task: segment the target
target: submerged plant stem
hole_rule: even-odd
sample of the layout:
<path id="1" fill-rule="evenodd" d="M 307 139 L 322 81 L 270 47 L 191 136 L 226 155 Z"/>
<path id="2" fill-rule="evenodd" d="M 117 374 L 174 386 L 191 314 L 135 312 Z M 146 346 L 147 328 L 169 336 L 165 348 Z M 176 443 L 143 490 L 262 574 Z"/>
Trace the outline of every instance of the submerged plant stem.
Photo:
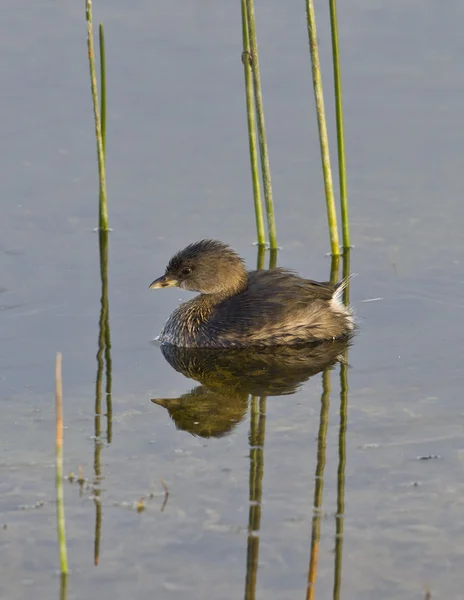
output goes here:
<path id="1" fill-rule="evenodd" d="M 342 230 L 343 244 L 344 248 L 350 248 L 350 239 L 348 209 L 348 201 L 346 177 L 346 169 L 344 139 L 343 105 L 342 96 L 342 89 L 338 35 L 338 26 L 336 0 L 330 0 L 330 13 L 332 44 L 334 77 L 335 103 L 336 116 L 337 136 L 339 176 L 340 196 Z"/>
<path id="2" fill-rule="evenodd" d="M 257 235 L 257 241 L 259 246 L 265 246 L 265 232 L 264 221 L 261 197 L 261 190 L 259 176 L 259 166 L 256 133 L 256 117 L 255 112 L 252 69 L 250 57 L 251 53 L 248 28 L 248 22 L 246 6 L 246 0 L 241 0 L 242 22 L 242 30 L 243 46 L 242 61 L 244 65 L 246 100 L 249 146 L 255 212 Z"/>
<path id="3" fill-rule="evenodd" d="M 105 160 L 98 98 L 97 81 L 95 63 L 95 58 L 93 38 L 92 9 L 92 0 L 86 0 L 87 39 L 91 87 L 94 114 L 97 149 L 98 164 L 100 188 L 99 199 L 99 228 L 103 230 L 108 230 L 107 194 L 106 189 Z"/>
<path id="4" fill-rule="evenodd" d="M 313 85 L 314 91 L 319 135 L 322 165 L 326 199 L 327 214 L 329 228 L 331 251 L 332 255 L 340 255 L 337 220 L 334 196 L 327 130 L 320 67 L 314 7 L 313 0 L 306 0 L 307 23 L 311 61 Z"/>
<path id="5" fill-rule="evenodd" d="M 275 221 L 269 160 L 264 115 L 260 76 L 256 30 L 254 7 L 254 0 L 245 0 L 246 4 L 249 38 L 251 53 L 250 57 L 253 76 L 254 90 L 257 118 L 258 132 L 264 193 L 268 225 L 269 243 L 271 248 L 277 248 L 277 242 Z"/>

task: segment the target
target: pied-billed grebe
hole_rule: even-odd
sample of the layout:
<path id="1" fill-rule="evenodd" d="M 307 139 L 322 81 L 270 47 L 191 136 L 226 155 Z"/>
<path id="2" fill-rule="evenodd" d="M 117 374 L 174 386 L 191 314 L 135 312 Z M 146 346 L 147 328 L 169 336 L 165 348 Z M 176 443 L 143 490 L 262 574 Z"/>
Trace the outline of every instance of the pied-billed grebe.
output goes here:
<path id="1" fill-rule="evenodd" d="M 354 328 L 352 311 L 342 303 L 340 298 L 345 282 L 337 284 L 307 280 L 286 269 L 278 268 L 272 270 L 246 271 L 243 260 L 228 246 L 220 241 L 203 240 L 190 245 L 172 257 L 163 276 L 151 283 L 150 289 L 177 286 L 185 290 L 198 291 L 200 295 L 182 304 L 173 312 L 164 326 L 158 338 L 161 342 L 183 347 L 206 348 L 258 347 L 292 345 L 346 337 L 352 333 Z"/>

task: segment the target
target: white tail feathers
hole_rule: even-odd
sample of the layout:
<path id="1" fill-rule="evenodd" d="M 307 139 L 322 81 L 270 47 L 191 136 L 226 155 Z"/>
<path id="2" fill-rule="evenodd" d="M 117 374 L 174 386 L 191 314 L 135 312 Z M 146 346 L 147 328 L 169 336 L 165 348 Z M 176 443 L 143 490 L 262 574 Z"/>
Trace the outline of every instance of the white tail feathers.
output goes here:
<path id="1" fill-rule="evenodd" d="M 345 278 L 338 284 L 330 302 L 333 311 L 343 315 L 347 318 L 348 326 L 352 330 L 354 327 L 354 320 L 353 311 L 351 307 L 344 304 L 342 298 L 343 292 L 349 283 L 352 278 L 356 274 L 351 274 Z"/>

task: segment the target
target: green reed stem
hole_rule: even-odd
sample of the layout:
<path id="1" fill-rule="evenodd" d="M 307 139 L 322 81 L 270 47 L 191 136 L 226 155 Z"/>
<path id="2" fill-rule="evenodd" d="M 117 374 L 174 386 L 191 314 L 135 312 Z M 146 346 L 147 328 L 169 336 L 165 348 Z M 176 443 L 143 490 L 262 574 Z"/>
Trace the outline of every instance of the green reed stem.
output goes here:
<path id="1" fill-rule="evenodd" d="M 61 574 L 67 574 L 68 570 L 67 555 L 64 506 L 63 479 L 63 421 L 62 398 L 62 357 L 61 353 L 57 353 L 56 359 L 55 378 L 56 430 L 56 493 L 57 515 L 57 524 L 60 564 Z"/>
<path id="2" fill-rule="evenodd" d="M 336 284 L 339 280 L 339 268 L 340 256 L 338 255 L 332 255 L 331 258 L 330 280 L 331 284 Z"/>
<path id="3" fill-rule="evenodd" d="M 276 248 L 274 249 L 270 249 L 269 252 L 269 270 L 274 269 L 277 267 L 278 249 Z"/>
<path id="4" fill-rule="evenodd" d="M 104 159 L 106 160 L 106 60 L 105 41 L 103 23 L 99 23 L 99 38 L 100 60 L 100 81 L 101 103 L 101 124 L 102 142 Z"/>
<path id="5" fill-rule="evenodd" d="M 332 176 L 325 113 L 320 66 L 317 38 L 315 14 L 313 0 L 306 0 L 307 25 L 308 31 L 313 83 L 317 116 L 322 164 L 326 201 L 331 250 L 332 255 L 340 255 L 337 220 L 334 196 Z"/>
<path id="6" fill-rule="evenodd" d="M 61 573 L 60 578 L 60 600 L 66 600 L 67 596 L 67 574 L 65 573 Z"/>
<path id="7" fill-rule="evenodd" d="M 102 230 L 108 230 L 107 194 L 106 189 L 105 161 L 101 122 L 100 117 L 98 96 L 93 35 L 92 10 L 92 0 L 86 0 L 87 39 L 89 63 L 91 86 L 94 114 L 99 176 L 100 189 L 99 198 L 99 228 Z"/>
<path id="8" fill-rule="evenodd" d="M 350 247 L 344 247 L 343 258 L 342 275 L 343 279 L 347 279 L 350 275 L 351 271 L 351 259 L 350 255 L 351 251 Z M 343 291 L 343 296 L 342 296 L 344 304 L 348 306 L 350 302 L 350 282 L 349 280 Z"/>
<path id="9" fill-rule="evenodd" d="M 259 246 L 265 246 L 265 232 L 261 193 L 256 132 L 256 118 L 254 100 L 253 81 L 253 77 L 250 57 L 251 53 L 248 28 L 248 21 L 246 7 L 246 0 L 241 0 L 242 24 L 242 31 L 243 45 L 242 60 L 244 67 L 247 116 L 250 160 L 254 201 L 257 235 L 257 241 Z"/>
<path id="10" fill-rule="evenodd" d="M 350 247 L 350 238 L 348 208 L 348 201 L 346 175 L 346 169 L 344 139 L 344 129 L 343 112 L 342 89 L 338 34 L 338 22 L 337 15 L 336 0 L 330 0 L 330 13 L 332 44 L 333 58 L 335 100 L 337 135 L 339 177 L 341 214 L 343 245 L 345 249 Z"/>
<path id="11" fill-rule="evenodd" d="M 257 118 L 258 132 L 264 193 L 268 226 L 270 248 L 277 248 L 277 242 L 270 169 L 264 115 L 262 94 L 260 76 L 254 5 L 254 0 L 245 0 L 247 12 L 248 29 L 251 52 L 249 58 L 253 75 L 254 90 Z"/>
<path id="12" fill-rule="evenodd" d="M 265 259 L 266 249 L 264 246 L 258 245 L 257 248 L 258 248 L 257 259 L 257 270 L 263 270 L 265 267 Z"/>

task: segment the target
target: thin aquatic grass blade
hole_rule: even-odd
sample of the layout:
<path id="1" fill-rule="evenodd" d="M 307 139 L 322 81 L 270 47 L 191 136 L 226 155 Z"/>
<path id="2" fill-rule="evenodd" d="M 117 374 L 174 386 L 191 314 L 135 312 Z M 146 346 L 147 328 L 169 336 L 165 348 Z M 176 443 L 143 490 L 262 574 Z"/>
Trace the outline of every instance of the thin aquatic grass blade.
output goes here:
<path id="1" fill-rule="evenodd" d="M 242 35 L 243 45 L 242 60 L 244 67 L 246 102 L 250 160 L 256 223 L 257 235 L 257 241 L 259 246 L 265 246 L 265 230 L 261 194 L 259 167 L 256 132 L 256 119 L 254 97 L 252 68 L 250 60 L 251 52 L 249 39 L 248 24 L 246 5 L 246 0 L 241 0 L 242 24 Z"/>
<path id="2" fill-rule="evenodd" d="M 337 15 L 336 0 L 330 0 L 330 14 L 332 45 L 334 80 L 336 120 L 337 134 L 338 161 L 339 171 L 340 202 L 341 210 L 341 216 L 343 247 L 350 248 L 350 237 L 348 207 L 348 197 L 346 177 L 345 145 L 344 142 L 344 129 L 343 108 L 339 45 L 338 36 L 338 22 Z"/>
<path id="3" fill-rule="evenodd" d="M 92 5 L 92 0 L 86 0 L 87 39 L 88 52 L 92 99 L 94 112 L 95 128 L 96 139 L 100 190 L 99 191 L 99 229 L 104 230 L 108 230 L 107 192 L 106 191 L 105 159 L 102 134 L 97 85 L 93 36 Z"/>
<path id="4" fill-rule="evenodd" d="M 277 240 L 275 220 L 273 200 L 270 168 L 264 114 L 259 64 L 254 5 L 254 0 L 245 0 L 247 16 L 249 39 L 251 51 L 250 60 L 253 76 L 254 91 L 257 119 L 259 144 L 265 203 L 267 216 L 269 240 L 269 244 L 271 248 L 277 248 Z"/>
<path id="5" fill-rule="evenodd" d="M 311 63 L 313 84 L 316 108 L 324 183 L 331 250 L 332 255 L 340 255 L 337 219 L 334 196 L 332 175 L 325 112 L 319 56 L 314 5 L 312 0 L 306 0 L 307 23 Z"/>
<path id="6" fill-rule="evenodd" d="M 65 525 L 64 503 L 63 480 L 63 417 L 62 400 L 63 396 L 62 387 L 62 357 L 61 353 L 57 353 L 55 371 L 55 395 L 56 417 L 56 502 L 57 526 L 60 562 L 60 570 L 63 575 L 68 573 L 67 551 Z"/>
<path id="7" fill-rule="evenodd" d="M 101 125 L 102 143 L 104 159 L 106 163 L 106 56 L 104 30 L 103 23 L 99 23 L 99 38 L 100 60 L 100 86 L 101 108 L 100 115 L 101 113 Z"/>

